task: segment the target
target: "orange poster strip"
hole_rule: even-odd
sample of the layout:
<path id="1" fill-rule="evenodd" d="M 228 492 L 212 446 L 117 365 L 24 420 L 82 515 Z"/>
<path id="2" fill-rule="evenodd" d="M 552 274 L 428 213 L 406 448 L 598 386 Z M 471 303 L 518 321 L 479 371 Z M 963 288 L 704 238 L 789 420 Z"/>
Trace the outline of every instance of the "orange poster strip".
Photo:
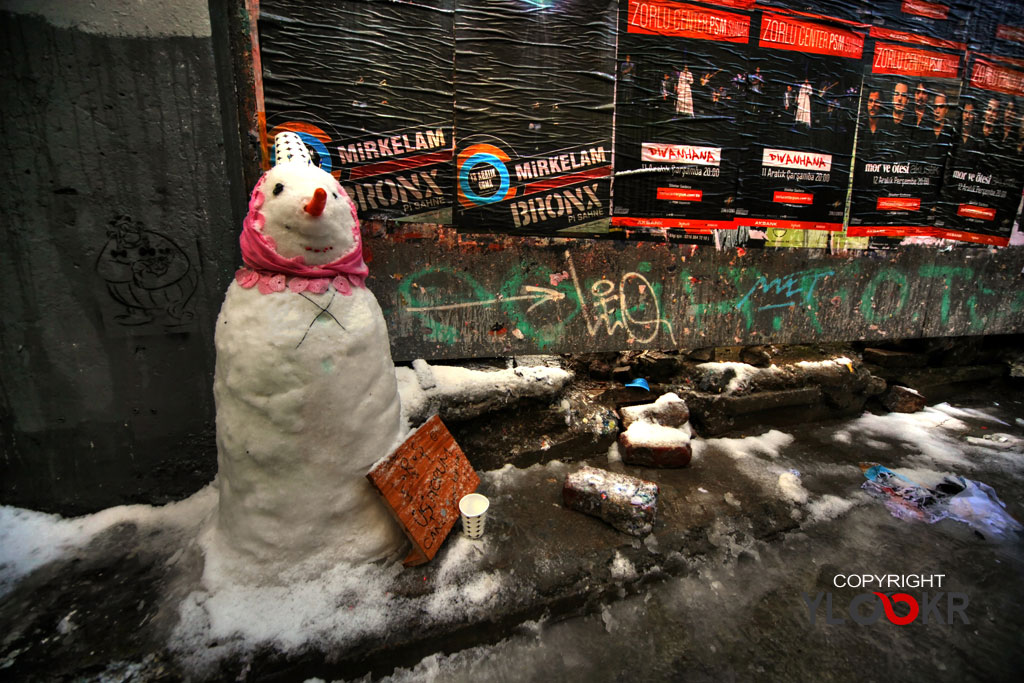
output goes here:
<path id="1" fill-rule="evenodd" d="M 842 230 L 843 226 L 841 222 L 802 221 L 794 220 L 768 219 L 756 218 L 738 218 L 734 220 L 738 225 L 759 228 L 816 230 L 834 232 Z"/>
<path id="2" fill-rule="evenodd" d="M 995 64 L 978 58 L 973 66 L 969 83 L 971 87 L 1017 96 L 1024 95 L 1024 72 L 1019 71 Z"/>
<path id="3" fill-rule="evenodd" d="M 917 226 L 857 226 L 849 225 L 846 232 L 848 236 L 855 237 L 882 236 L 894 236 L 898 237 L 931 234 L 930 229 Z"/>
<path id="4" fill-rule="evenodd" d="M 657 189 L 656 198 L 660 200 L 689 201 L 694 201 L 698 202 L 702 201 L 702 190 L 675 188 L 659 187 Z"/>
<path id="5" fill-rule="evenodd" d="M 863 52 L 864 36 L 851 31 L 817 24 L 781 15 L 764 13 L 759 38 L 759 46 L 815 54 L 836 56 L 860 60 Z"/>
<path id="6" fill-rule="evenodd" d="M 921 77 L 946 78 L 958 78 L 960 70 L 960 55 L 942 53 L 901 45 L 886 43 L 876 43 L 872 65 L 872 73 L 877 74 L 903 75 Z"/>
<path id="7" fill-rule="evenodd" d="M 779 191 L 775 191 L 773 197 L 773 202 L 810 205 L 813 204 L 813 194 L 809 193 L 803 193 Z"/>
<path id="8" fill-rule="evenodd" d="M 996 209 L 987 207 L 983 207 L 967 204 L 962 204 L 958 206 L 957 215 L 970 218 L 976 218 L 988 221 L 994 220 L 996 216 Z"/>
<path id="9" fill-rule="evenodd" d="M 903 0 L 901 7 L 901 11 L 908 14 L 936 19 L 948 19 L 949 7 L 943 4 L 923 1 L 925 0 Z"/>
<path id="10" fill-rule="evenodd" d="M 611 224 L 618 227 L 635 228 L 645 227 L 658 228 L 679 228 L 694 231 L 705 231 L 713 229 L 735 229 L 734 220 L 722 220 L 687 219 L 669 218 L 647 218 L 625 217 L 611 217 Z"/>
<path id="11" fill-rule="evenodd" d="M 881 197 L 877 199 L 876 209 L 881 210 L 919 211 L 921 203 L 920 198 Z"/>
<path id="12" fill-rule="evenodd" d="M 628 9 L 627 32 L 639 34 L 658 35 L 737 43 L 748 43 L 750 18 L 747 16 L 669 0 L 630 0 Z"/>

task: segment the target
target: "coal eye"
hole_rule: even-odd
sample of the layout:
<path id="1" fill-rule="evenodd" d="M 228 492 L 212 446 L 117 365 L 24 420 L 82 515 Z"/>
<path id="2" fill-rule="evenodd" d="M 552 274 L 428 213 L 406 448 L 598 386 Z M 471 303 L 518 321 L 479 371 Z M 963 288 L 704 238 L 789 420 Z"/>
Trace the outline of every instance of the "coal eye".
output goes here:
<path id="1" fill-rule="evenodd" d="M 284 189 L 284 185 L 281 183 L 277 183 L 274 188 L 273 191 L 273 195 L 279 195 Z"/>
<path id="2" fill-rule="evenodd" d="M 334 192 L 332 192 L 332 194 L 333 198 L 337 199 L 338 198 L 338 194 Z"/>

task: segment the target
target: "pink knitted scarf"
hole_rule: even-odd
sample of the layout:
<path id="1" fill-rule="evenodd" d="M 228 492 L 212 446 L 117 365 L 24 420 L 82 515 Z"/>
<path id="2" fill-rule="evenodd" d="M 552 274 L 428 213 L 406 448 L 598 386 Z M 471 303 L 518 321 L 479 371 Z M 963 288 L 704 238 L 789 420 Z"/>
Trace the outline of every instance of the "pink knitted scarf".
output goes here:
<path id="1" fill-rule="evenodd" d="M 244 288 L 257 287 L 261 295 L 284 291 L 322 293 L 327 291 L 329 285 L 333 285 L 337 291 L 346 296 L 351 295 L 352 287 L 364 287 L 368 269 L 363 260 L 360 230 L 354 203 L 350 203 L 353 220 L 353 235 L 355 242 L 351 250 L 339 259 L 320 265 L 307 265 L 302 257 L 287 258 L 277 253 L 274 240 L 263 232 L 265 218 L 260 210 L 266 197 L 261 189 L 266 179 L 265 174 L 257 183 L 252 194 L 240 239 L 243 260 L 247 267 L 240 268 L 235 275 L 236 281 Z M 344 196 L 344 190 L 337 184 L 336 191 Z"/>

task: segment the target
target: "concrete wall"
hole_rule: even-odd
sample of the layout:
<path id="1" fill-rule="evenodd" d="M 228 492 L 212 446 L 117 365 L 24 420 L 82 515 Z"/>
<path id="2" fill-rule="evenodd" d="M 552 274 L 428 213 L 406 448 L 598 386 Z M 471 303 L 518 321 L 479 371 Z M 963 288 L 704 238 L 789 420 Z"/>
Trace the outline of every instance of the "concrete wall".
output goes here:
<path id="1" fill-rule="evenodd" d="M 1024 331 L 1024 249 L 904 247 L 890 252 L 830 254 L 811 249 L 722 250 L 659 243 L 468 236 L 420 225 L 386 239 L 367 240 L 371 276 L 367 284 L 375 291 L 388 321 L 393 354 L 396 359 L 488 357 L 521 354 L 687 348 L 822 341 L 868 340 L 1018 333 Z"/>
<path id="2" fill-rule="evenodd" d="M 215 469 L 212 386 L 214 318 L 237 261 L 237 217 L 233 217 L 209 10 L 205 0 L 110 0 L 100 3 L 28 0 L 0 1 L 0 57 L 2 61 L 0 211 L 4 219 L 0 250 L 2 387 L 0 391 L 0 502 L 49 510 L 78 512 L 130 501 L 159 501 L 184 496 L 211 479 Z"/>

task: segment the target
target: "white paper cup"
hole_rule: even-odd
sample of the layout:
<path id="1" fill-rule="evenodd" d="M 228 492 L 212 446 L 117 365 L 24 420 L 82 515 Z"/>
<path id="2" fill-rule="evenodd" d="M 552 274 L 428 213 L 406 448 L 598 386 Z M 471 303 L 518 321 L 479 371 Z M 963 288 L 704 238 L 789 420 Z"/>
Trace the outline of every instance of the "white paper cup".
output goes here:
<path id="1" fill-rule="evenodd" d="M 472 539 L 480 538 L 484 532 L 486 514 L 489 507 L 489 500 L 483 495 L 476 493 L 471 493 L 461 498 L 459 502 L 459 509 L 465 535 Z"/>

